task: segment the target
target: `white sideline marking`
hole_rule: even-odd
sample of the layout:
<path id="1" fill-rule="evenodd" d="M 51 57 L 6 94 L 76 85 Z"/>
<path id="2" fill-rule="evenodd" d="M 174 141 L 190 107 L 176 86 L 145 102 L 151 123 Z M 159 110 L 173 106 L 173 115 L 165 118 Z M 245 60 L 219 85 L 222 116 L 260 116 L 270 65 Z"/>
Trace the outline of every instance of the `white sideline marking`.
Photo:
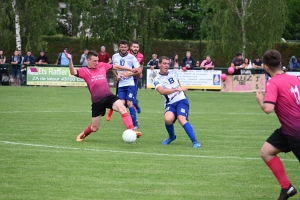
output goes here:
<path id="1" fill-rule="evenodd" d="M 261 158 L 240 157 L 236 156 L 211 156 L 197 155 L 177 154 L 154 153 L 140 152 L 129 151 L 111 150 L 106 150 L 87 148 L 67 147 L 61 146 L 57 146 L 38 144 L 25 143 L 6 141 L 0 141 L 0 143 L 8 144 L 13 145 L 18 145 L 35 147 L 39 147 L 57 149 L 76 150 L 90 151 L 99 152 L 121 153 L 126 154 L 136 154 L 143 155 L 162 156 L 178 157 L 195 158 L 201 158 L 220 159 L 225 159 L 244 160 L 261 160 Z M 298 160 L 294 159 L 282 159 L 280 160 L 294 162 L 298 162 Z"/>

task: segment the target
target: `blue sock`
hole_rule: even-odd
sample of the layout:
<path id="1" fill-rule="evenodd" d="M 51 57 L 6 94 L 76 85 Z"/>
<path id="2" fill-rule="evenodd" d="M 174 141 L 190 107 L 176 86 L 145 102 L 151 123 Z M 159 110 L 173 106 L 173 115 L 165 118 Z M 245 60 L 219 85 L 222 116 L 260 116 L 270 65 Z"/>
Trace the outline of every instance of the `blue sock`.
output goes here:
<path id="1" fill-rule="evenodd" d="M 134 107 L 133 106 L 129 108 L 130 113 L 133 123 L 134 126 L 138 126 L 137 118 L 136 115 L 136 111 Z"/>
<path id="2" fill-rule="evenodd" d="M 189 137 L 192 142 L 196 140 L 196 136 L 193 128 L 189 122 L 188 122 L 184 124 L 183 127 Z"/>
<path id="3" fill-rule="evenodd" d="M 175 136 L 174 125 L 173 124 L 169 125 L 165 124 L 165 126 L 168 132 L 170 138 L 174 138 Z"/>

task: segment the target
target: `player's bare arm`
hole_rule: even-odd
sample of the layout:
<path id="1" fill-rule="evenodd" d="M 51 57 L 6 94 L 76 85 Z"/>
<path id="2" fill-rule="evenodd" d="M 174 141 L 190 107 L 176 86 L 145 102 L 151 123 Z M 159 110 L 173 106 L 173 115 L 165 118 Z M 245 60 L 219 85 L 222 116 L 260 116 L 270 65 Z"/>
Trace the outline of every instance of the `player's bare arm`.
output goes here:
<path id="1" fill-rule="evenodd" d="M 166 95 L 171 94 L 177 92 L 183 91 L 187 91 L 187 88 L 183 87 L 171 89 L 167 88 L 163 88 L 163 86 L 159 86 L 158 88 L 157 86 L 157 91 L 162 95 Z"/>
<path id="2" fill-rule="evenodd" d="M 267 114 L 269 114 L 274 110 L 275 106 L 274 104 L 268 103 L 264 103 L 264 97 L 262 93 L 261 92 L 257 92 L 256 95 L 256 100 L 260 106 L 263 111 Z"/>
<path id="3" fill-rule="evenodd" d="M 77 70 L 75 69 L 73 64 L 71 55 L 66 52 L 66 50 L 64 50 L 65 55 L 69 60 L 69 66 L 70 74 L 76 76 L 77 74 Z"/>

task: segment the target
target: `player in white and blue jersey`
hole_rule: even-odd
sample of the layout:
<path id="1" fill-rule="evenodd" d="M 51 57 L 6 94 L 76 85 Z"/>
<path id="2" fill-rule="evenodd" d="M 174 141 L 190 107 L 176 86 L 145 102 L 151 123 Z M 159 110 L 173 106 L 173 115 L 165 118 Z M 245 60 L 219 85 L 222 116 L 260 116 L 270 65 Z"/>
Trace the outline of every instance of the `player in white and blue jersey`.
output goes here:
<path id="1" fill-rule="evenodd" d="M 162 56 L 159 60 L 159 64 L 160 70 L 159 74 L 155 77 L 153 82 L 156 90 L 163 96 L 165 103 L 165 113 L 164 118 L 165 122 L 165 126 L 168 132 L 169 137 L 162 142 L 163 145 L 168 145 L 176 139 L 174 128 L 174 124 L 177 119 L 189 137 L 192 142 L 193 148 L 200 148 L 201 144 L 197 141 L 195 133 L 193 128 L 188 120 L 189 108 L 189 103 L 184 92 L 187 91 L 187 88 L 181 87 L 179 81 L 177 73 L 175 70 L 169 71 L 170 60 L 167 56 Z"/>
<path id="2" fill-rule="evenodd" d="M 122 100 L 124 104 L 126 103 L 129 109 L 133 122 L 135 129 L 139 129 L 138 122 L 136 115 L 136 111 L 133 105 L 133 101 L 135 101 L 136 95 L 137 93 L 135 84 L 133 76 L 139 75 L 139 70 L 137 69 L 141 66 L 140 65 L 138 61 L 134 55 L 130 54 L 128 54 L 128 42 L 125 40 L 121 40 L 119 44 L 119 53 L 113 54 L 112 59 L 113 65 L 118 65 L 123 66 L 128 68 L 128 70 L 118 70 L 117 73 L 118 77 L 117 78 L 119 82 L 118 87 L 118 97 Z M 134 71 L 137 73 L 132 73 L 131 71 L 133 68 L 138 70 Z"/>

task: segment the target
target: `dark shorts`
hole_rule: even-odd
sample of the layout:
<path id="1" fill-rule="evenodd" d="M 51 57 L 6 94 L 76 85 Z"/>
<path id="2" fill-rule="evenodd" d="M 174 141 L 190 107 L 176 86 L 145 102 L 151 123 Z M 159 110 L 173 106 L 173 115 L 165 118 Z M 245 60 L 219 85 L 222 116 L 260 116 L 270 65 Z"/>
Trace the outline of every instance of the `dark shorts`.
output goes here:
<path id="1" fill-rule="evenodd" d="M 295 139 L 288 137 L 283 133 L 281 128 L 280 128 L 276 130 L 275 130 L 273 134 L 267 139 L 267 142 L 271 144 L 273 146 L 281 150 L 281 152 L 285 152 L 286 153 L 292 151 L 299 161 L 300 161 L 300 139 Z"/>
<path id="2" fill-rule="evenodd" d="M 12 76 L 15 77 L 20 77 L 21 75 L 21 66 L 12 66 Z"/>
<path id="3" fill-rule="evenodd" d="M 104 116 L 106 112 L 106 108 L 112 108 L 113 104 L 120 99 L 115 95 L 111 95 L 106 97 L 100 101 L 92 104 L 92 117 Z"/>

